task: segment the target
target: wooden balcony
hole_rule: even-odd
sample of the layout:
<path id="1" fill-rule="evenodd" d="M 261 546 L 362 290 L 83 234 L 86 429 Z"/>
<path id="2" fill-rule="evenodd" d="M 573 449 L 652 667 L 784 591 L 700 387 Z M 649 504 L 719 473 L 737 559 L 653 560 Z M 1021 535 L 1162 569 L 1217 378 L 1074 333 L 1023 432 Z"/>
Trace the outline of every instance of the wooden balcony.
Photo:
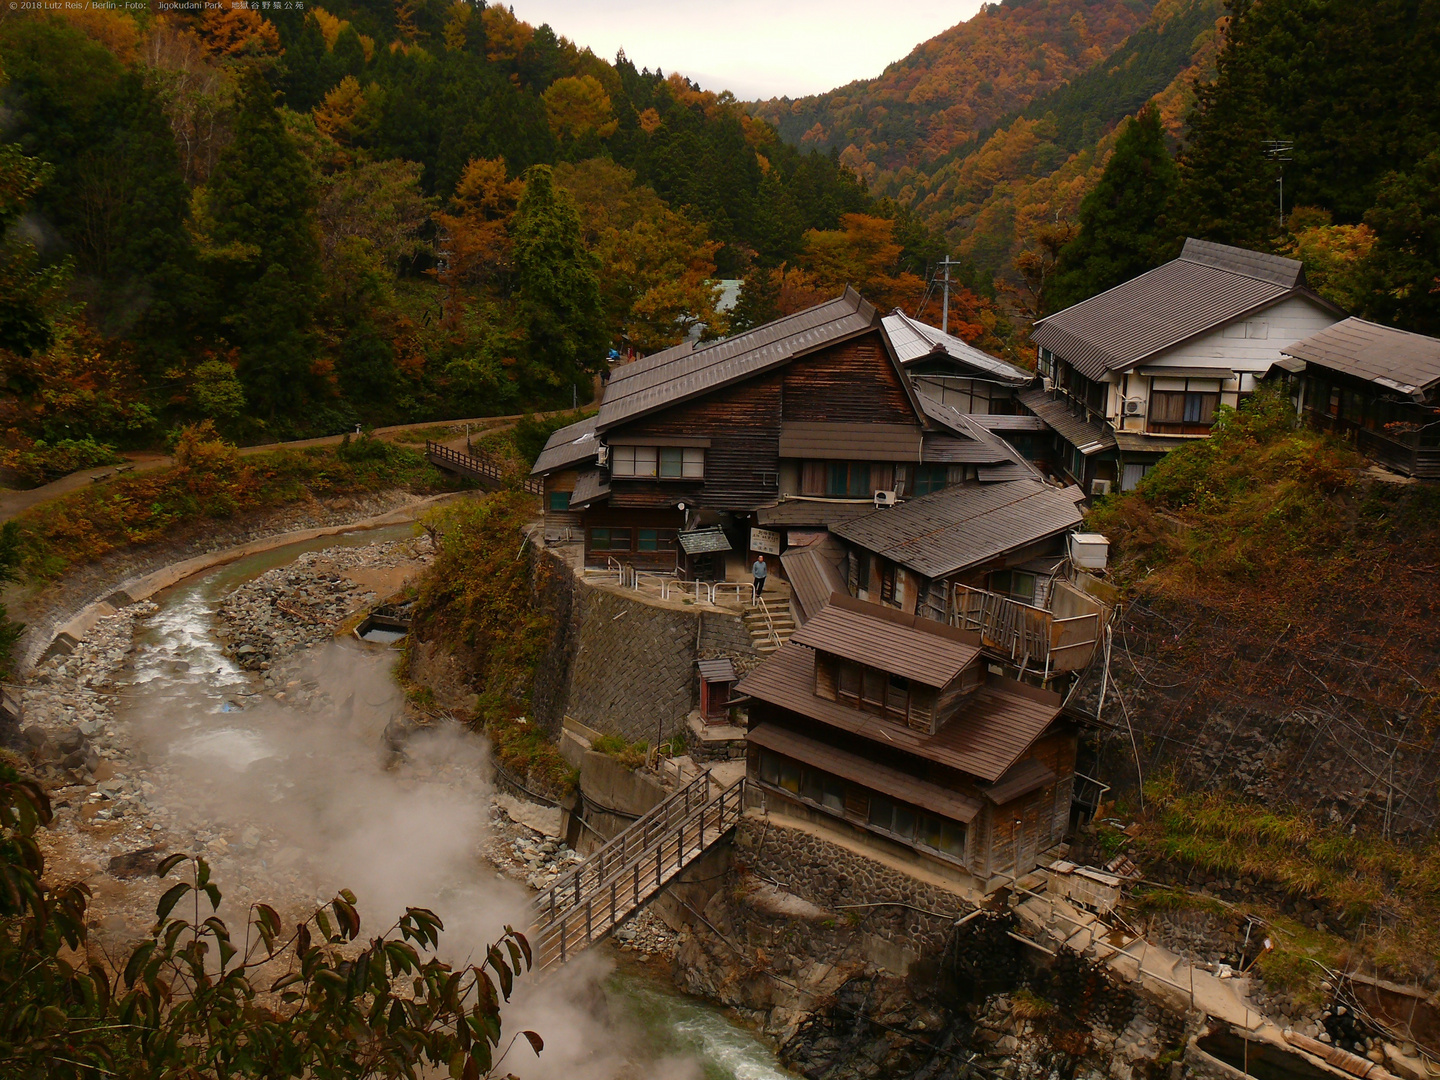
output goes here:
<path id="1" fill-rule="evenodd" d="M 979 633 L 985 647 L 1025 669 L 1050 673 L 1082 670 L 1089 663 L 1102 634 L 1107 611 L 1102 603 L 1063 582 L 1056 582 L 1051 594 L 1053 611 L 1036 607 L 990 592 L 955 583 L 947 622 L 959 628 Z"/>

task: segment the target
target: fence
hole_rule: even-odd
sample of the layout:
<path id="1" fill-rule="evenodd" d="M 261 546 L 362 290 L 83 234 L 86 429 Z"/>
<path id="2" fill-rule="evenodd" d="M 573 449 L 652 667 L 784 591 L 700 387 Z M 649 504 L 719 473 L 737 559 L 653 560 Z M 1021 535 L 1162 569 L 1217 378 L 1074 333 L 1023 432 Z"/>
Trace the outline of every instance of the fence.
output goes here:
<path id="1" fill-rule="evenodd" d="M 710 776 L 704 773 L 653 808 L 532 901 L 530 939 L 539 969 L 559 965 L 612 931 L 735 826 L 744 810 L 744 779 L 710 797 Z"/>
<path id="2" fill-rule="evenodd" d="M 491 457 L 456 451 L 442 444 L 426 440 L 426 457 L 433 464 L 440 468 L 476 479 L 491 489 L 508 486 L 511 476 L 509 471 Z M 543 490 L 543 483 L 537 478 L 526 478 L 521 481 L 521 488 L 529 493 L 539 495 Z"/>

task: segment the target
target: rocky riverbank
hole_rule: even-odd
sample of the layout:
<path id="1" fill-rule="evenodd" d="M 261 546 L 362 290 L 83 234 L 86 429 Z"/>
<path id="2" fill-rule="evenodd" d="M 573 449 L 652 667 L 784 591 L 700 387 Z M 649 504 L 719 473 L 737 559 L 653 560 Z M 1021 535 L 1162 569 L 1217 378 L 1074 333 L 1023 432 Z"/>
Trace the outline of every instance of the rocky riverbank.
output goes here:
<path id="1" fill-rule="evenodd" d="M 41 840 L 56 877 L 89 883 L 96 940 L 107 947 L 133 940 L 146 932 L 161 888 L 151 872 L 161 857 L 176 850 L 204 856 L 226 894 L 227 919 L 238 920 L 251 902 L 263 899 L 290 918 L 356 880 L 345 867 L 367 861 L 353 846 L 409 813 L 446 806 L 455 818 L 440 859 L 432 836 L 417 846 L 449 881 L 475 873 L 480 839 L 492 832 L 539 854 L 521 861 L 522 875 L 497 865 L 503 875 L 542 883 L 569 868 L 578 857 L 550 838 L 559 825 L 520 807 L 489 803 L 489 767 L 482 741 L 457 727 L 405 718 L 407 704 L 389 674 L 394 652 L 333 636 L 429 565 L 430 541 L 424 536 L 309 552 L 226 591 L 223 584 L 185 586 L 161 603 L 139 602 L 99 621 L 68 655 L 54 655 L 39 666 L 23 691 L 24 722 L 10 739 L 48 788 L 57 814 Z M 372 895 L 397 874 L 375 871 Z M 473 812 L 478 831 L 466 834 L 463 824 Z"/>

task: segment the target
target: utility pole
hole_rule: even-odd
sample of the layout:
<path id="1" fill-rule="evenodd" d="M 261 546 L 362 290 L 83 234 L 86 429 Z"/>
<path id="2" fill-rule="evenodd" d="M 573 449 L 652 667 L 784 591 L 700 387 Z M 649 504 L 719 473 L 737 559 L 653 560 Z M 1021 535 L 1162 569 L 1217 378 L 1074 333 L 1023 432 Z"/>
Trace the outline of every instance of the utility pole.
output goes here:
<path id="1" fill-rule="evenodd" d="M 954 264 L 947 252 L 944 260 L 941 264 L 944 268 L 942 314 L 942 333 L 948 333 L 948 314 L 951 278 L 950 273 L 950 267 Z"/>
<path id="2" fill-rule="evenodd" d="M 1282 231 L 1285 225 L 1283 190 L 1283 163 L 1292 159 L 1290 155 L 1294 145 L 1293 140 L 1281 139 L 1263 140 L 1262 145 L 1266 156 L 1280 164 L 1280 173 L 1277 181 L 1279 196 L 1279 223 Z"/>

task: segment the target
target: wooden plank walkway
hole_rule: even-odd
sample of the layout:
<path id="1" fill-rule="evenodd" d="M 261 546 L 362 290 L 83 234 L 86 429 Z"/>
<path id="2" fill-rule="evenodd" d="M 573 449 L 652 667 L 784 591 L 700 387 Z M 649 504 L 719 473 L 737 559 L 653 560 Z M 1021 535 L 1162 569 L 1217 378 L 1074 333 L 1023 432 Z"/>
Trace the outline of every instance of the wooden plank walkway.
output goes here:
<path id="1" fill-rule="evenodd" d="M 652 809 L 532 901 L 529 937 L 537 968 L 544 970 L 562 964 L 614 930 L 734 827 L 744 812 L 744 779 L 712 796 L 710 775 L 703 774 Z"/>
<path id="2" fill-rule="evenodd" d="M 509 478 L 507 471 L 496 461 L 488 456 L 468 453 L 451 449 L 443 444 L 426 440 L 426 458 L 437 467 L 478 480 L 482 485 L 492 490 L 508 486 Z M 542 480 L 528 477 L 521 481 L 521 488 L 529 493 L 539 495 L 543 490 Z"/>

